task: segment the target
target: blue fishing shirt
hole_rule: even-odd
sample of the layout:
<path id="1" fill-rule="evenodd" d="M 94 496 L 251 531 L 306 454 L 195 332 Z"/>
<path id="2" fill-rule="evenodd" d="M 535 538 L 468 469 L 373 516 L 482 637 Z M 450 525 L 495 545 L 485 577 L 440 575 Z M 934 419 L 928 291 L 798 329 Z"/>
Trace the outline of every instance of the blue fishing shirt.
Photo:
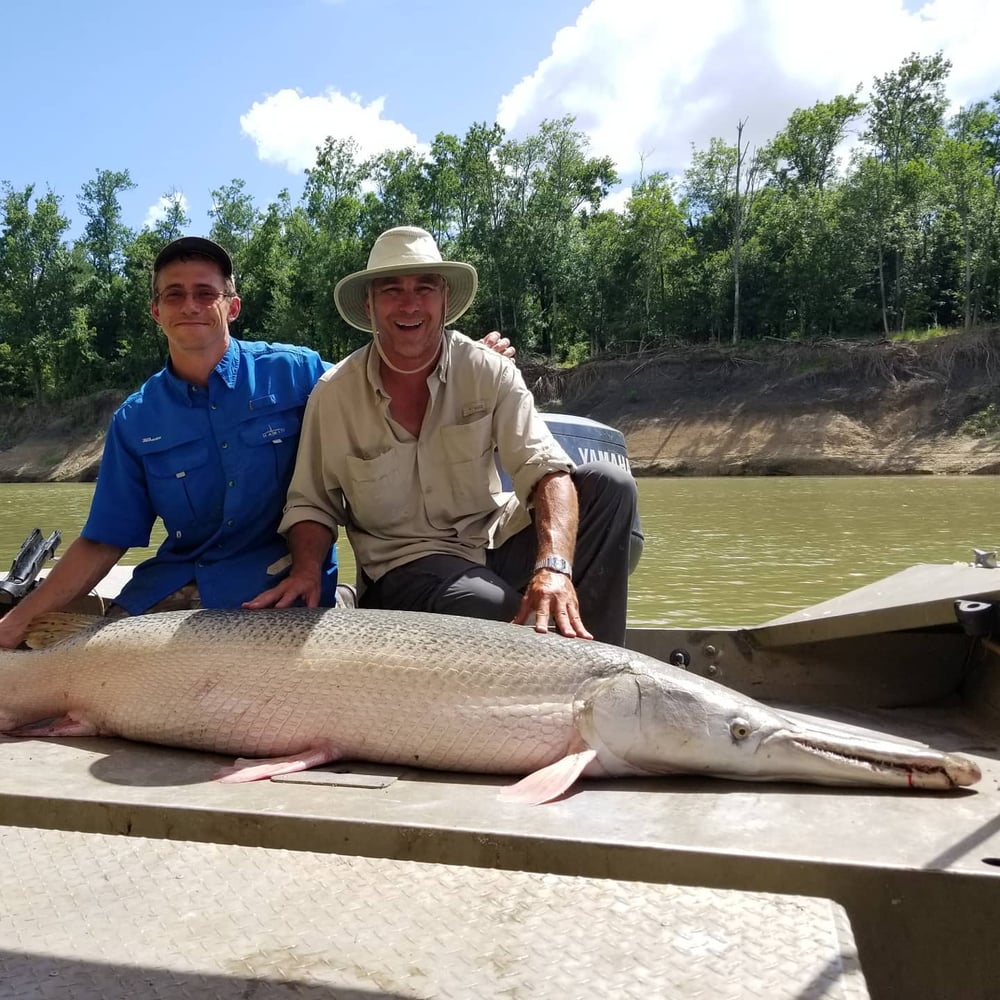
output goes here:
<path id="1" fill-rule="evenodd" d="M 329 365 L 314 351 L 301 347 L 233 339 L 203 390 L 175 376 L 167 365 L 125 400 L 112 416 L 89 516 L 81 534 L 89 540 L 124 547 L 147 547 L 156 518 L 162 519 L 167 535 L 154 557 L 138 565 L 116 601 L 132 614 L 141 613 L 189 582 L 196 582 L 204 607 L 238 607 L 287 575 L 291 560 L 285 538 L 277 532 L 296 455 L 303 409 L 313 386 Z M 334 545 L 324 567 L 322 605 L 335 605 L 338 562 Z"/>

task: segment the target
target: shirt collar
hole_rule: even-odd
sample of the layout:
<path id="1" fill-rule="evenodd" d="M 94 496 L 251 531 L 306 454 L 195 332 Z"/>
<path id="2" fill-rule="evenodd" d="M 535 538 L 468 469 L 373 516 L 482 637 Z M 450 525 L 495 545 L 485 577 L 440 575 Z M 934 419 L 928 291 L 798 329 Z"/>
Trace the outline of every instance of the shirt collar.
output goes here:
<path id="1" fill-rule="evenodd" d="M 239 371 L 241 355 L 241 345 L 239 341 L 231 337 L 227 350 L 213 370 L 212 375 L 217 376 L 228 389 L 235 389 Z M 189 402 L 189 383 L 175 374 L 168 358 L 167 362 L 163 370 L 171 391 L 180 399 Z"/>
<path id="2" fill-rule="evenodd" d="M 234 338 L 230 337 L 229 347 L 213 371 L 218 375 L 229 389 L 235 388 L 239 371 L 241 355 L 241 343 Z"/>

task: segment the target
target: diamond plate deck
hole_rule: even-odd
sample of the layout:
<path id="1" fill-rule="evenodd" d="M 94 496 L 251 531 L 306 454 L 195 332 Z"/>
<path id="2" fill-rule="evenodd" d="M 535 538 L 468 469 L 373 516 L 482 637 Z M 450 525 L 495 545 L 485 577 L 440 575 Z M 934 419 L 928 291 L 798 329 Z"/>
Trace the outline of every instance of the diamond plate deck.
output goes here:
<path id="1" fill-rule="evenodd" d="M 76 832 L 183 840 L 496 869 L 833 899 L 847 909 L 871 996 L 880 1000 L 996 1000 L 1000 966 L 995 927 L 1000 926 L 1000 820 L 997 815 L 1000 760 L 976 755 L 984 776 L 976 790 L 918 795 L 874 789 L 831 789 L 686 778 L 581 783 L 579 791 L 545 807 L 523 807 L 496 800 L 502 777 L 406 771 L 387 789 L 343 788 L 270 782 L 222 786 L 210 777 L 228 758 L 93 737 L 79 740 L 0 740 L 0 824 Z M 971 736 L 956 728 L 947 745 L 966 751 L 975 745 Z M 939 735 L 950 730 L 937 715 L 918 716 Z M 900 733 L 921 736 L 916 720 Z"/>
<path id="2" fill-rule="evenodd" d="M 0 997 L 21 1000 L 112 1000 L 116 998 L 309 998 L 329 1000 L 400 1000 L 412 998 L 577 998 L 589 1000 L 710 997 L 716 1000 L 865 1000 L 868 994 L 845 913 L 838 904 L 817 898 L 526 873 L 260 848 L 0 827 Z"/>

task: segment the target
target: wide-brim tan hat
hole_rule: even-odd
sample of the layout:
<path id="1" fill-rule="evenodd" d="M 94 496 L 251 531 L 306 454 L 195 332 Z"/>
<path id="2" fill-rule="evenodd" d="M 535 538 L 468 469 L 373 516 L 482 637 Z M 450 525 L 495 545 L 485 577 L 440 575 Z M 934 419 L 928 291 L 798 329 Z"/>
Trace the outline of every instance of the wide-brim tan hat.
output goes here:
<path id="1" fill-rule="evenodd" d="M 335 285 L 334 298 L 339 313 L 346 322 L 357 329 L 370 333 L 373 326 L 366 309 L 369 283 L 376 278 L 397 275 L 432 273 L 441 275 L 447 282 L 449 290 L 445 324 L 449 325 L 466 312 L 474 300 L 478 285 L 478 276 L 475 268 L 466 263 L 443 260 L 436 242 L 429 232 L 417 227 L 397 227 L 383 232 L 376 241 L 369 256 L 367 269 L 347 275 Z"/>

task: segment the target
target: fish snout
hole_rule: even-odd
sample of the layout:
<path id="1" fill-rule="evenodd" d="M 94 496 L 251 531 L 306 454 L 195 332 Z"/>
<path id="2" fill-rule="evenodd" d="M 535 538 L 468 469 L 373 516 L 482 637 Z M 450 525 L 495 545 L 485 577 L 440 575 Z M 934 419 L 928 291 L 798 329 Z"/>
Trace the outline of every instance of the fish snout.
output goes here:
<path id="1" fill-rule="evenodd" d="M 828 735 L 810 736 L 800 732 L 786 738 L 784 761 L 795 773 L 787 775 L 794 780 L 803 780 L 832 785 L 881 785 L 926 790 L 945 790 L 972 785 L 981 779 L 981 771 L 974 761 L 958 754 L 945 753 L 916 742 L 907 745 L 904 740 L 867 738 L 857 735 L 852 738 L 836 739 Z"/>
<path id="2" fill-rule="evenodd" d="M 981 770 L 975 761 L 957 754 L 945 754 L 942 766 L 945 775 L 951 783 L 951 787 L 966 787 L 977 783 L 982 777 Z"/>

